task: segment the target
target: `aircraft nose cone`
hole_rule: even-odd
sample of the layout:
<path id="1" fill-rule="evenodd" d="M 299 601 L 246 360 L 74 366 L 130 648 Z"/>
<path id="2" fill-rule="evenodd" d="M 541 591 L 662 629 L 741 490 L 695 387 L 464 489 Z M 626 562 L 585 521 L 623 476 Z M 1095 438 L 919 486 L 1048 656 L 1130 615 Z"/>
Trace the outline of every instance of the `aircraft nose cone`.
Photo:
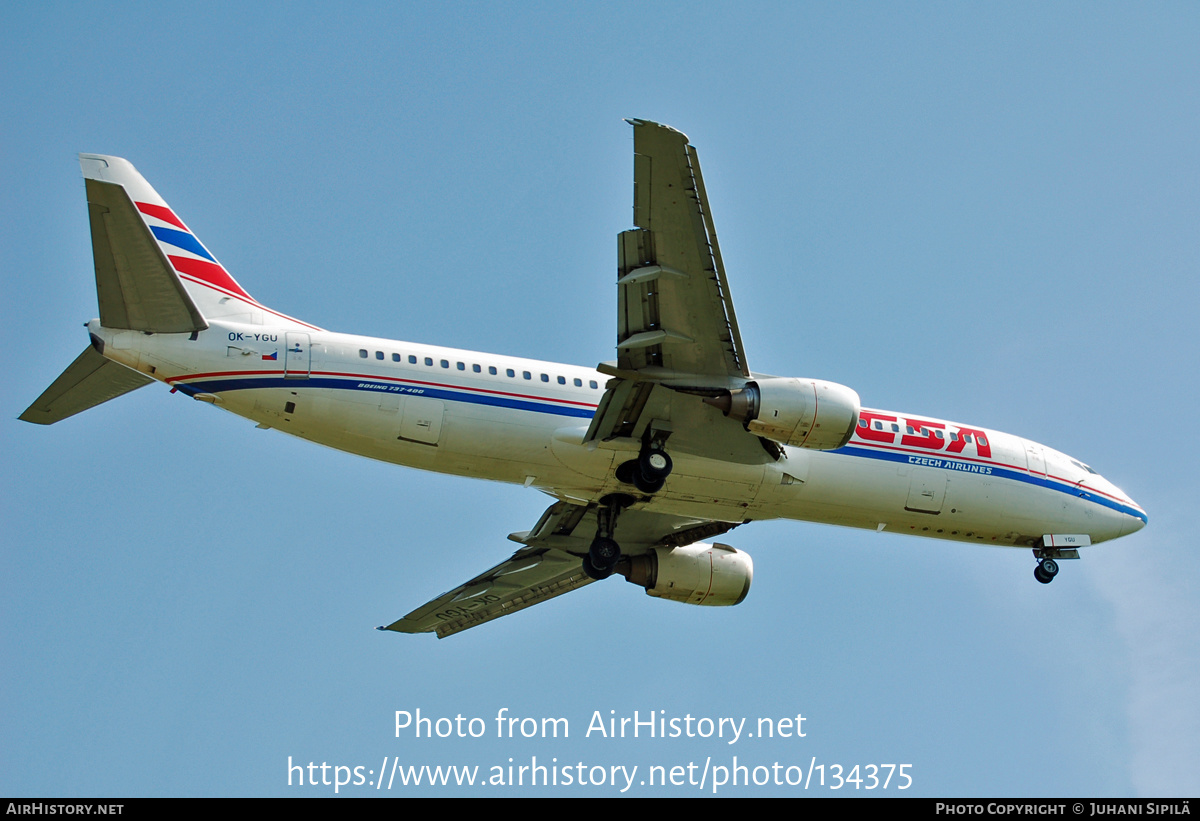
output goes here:
<path id="1" fill-rule="evenodd" d="M 1125 516 L 1125 523 L 1121 535 L 1128 535 L 1140 531 L 1148 522 L 1148 517 L 1139 505 L 1134 504 L 1135 513 Z"/>
<path id="2" fill-rule="evenodd" d="M 1130 516 L 1128 522 L 1121 535 L 1127 535 L 1138 532 L 1142 528 L 1146 527 L 1148 520 L 1146 514 L 1141 514 L 1140 520 L 1138 516 Z"/>

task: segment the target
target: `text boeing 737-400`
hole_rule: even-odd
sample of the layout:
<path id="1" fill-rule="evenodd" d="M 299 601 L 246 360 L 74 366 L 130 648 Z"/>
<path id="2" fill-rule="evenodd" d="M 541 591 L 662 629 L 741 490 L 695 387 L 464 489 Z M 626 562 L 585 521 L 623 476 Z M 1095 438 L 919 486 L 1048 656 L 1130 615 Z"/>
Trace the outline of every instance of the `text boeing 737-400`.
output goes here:
<path id="1" fill-rule="evenodd" d="M 241 287 L 129 162 L 112 156 L 80 155 L 88 201 L 100 317 L 89 322 L 90 345 L 20 418 L 51 424 L 153 381 L 271 428 L 349 452 L 396 464 L 537 487 L 555 500 L 531 529 L 508 536 L 521 546 L 511 557 L 387 626 L 393 631 L 450 635 L 618 573 L 657 597 L 698 605 L 736 605 L 748 594 L 753 572 L 751 557 L 725 544 L 704 542 L 753 519 L 787 518 L 1032 550 L 1037 581 L 1050 583 L 1061 559 L 1078 558 L 1080 548 L 1140 530 L 1148 519 L 1136 502 L 1085 464 L 1033 441 L 983 428 L 914 414 L 863 408 L 856 391 L 834 382 L 754 373 L 743 345 L 696 152 L 682 133 L 651 122 L 634 120 L 634 228 L 618 235 L 616 360 L 588 368 L 330 332 L 267 308 Z"/>

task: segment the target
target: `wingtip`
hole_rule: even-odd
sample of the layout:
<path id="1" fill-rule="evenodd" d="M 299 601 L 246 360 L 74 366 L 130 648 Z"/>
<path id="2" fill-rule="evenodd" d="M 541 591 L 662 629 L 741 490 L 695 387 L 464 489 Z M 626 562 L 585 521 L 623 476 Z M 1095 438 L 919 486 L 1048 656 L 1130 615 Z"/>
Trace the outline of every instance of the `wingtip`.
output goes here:
<path id="1" fill-rule="evenodd" d="M 663 129 L 664 131 L 679 135 L 685 143 L 691 143 L 686 134 L 668 125 L 654 121 L 638 118 L 625 118 L 625 121 L 636 128 L 646 126 Z"/>

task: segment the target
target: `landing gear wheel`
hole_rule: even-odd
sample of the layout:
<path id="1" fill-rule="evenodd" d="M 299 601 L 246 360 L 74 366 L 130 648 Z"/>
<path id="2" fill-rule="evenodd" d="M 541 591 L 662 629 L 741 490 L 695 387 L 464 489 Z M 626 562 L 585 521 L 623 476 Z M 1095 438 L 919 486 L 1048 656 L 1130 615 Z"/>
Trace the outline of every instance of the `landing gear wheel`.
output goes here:
<path id="1" fill-rule="evenodd" d="M 582 569 L 587 576 L 595 580 L 602 580 L 607 578 L 613 574 L 613 567 L 603 571 L 597 569 L 592 563 L 590 556 L 585 556 L 582 561 Z"/>
<path id="2" fill-rule="evenodd" d="M 631 459 L 620 464 L 615 471 L 615 475 L 618 480 L 627 484 L 636 484 L 636 478 L 640 473 L 637 460 Z"/>
<path id="3" fill-rule="evenodd" d="M 633 482 L 639 491 L 646 494 L 652 494 L 658 492 L 665 485 L 665 479 L 648 480 L 638 471 L 634 471 Z"/>
<path id="4" fill-rule="evenodd" d="M 1056 576 L 1059 571 L 1059 567 L 1053 559 L 1046 558 L 1041 564 L 1042 573 L 1052 579 Z"/>
<path id="5" fill-rule="evenodd" d="M 606 578 L 613 573 L 621 557 L 621 547 L 613 537 L 619 516 L 622 510 L 635 502 L 633 497 L 620 493 L 606 495 L 600 501 L 600 508 L 596 511 L 597 523 L 597 531 L 582 565 L 584 572 L 590 577 L 597 580 Z M 632 460 L 626 464 L 634 464 Z M 634 475 L 638 474 L 635 468 Z"/>
<path id="6" fill-rule="evenodd" d="M 591 544 L 588 555 L 588 559 L 593 569 L 610 575 L 620 557 L 621 551 L 617 542 L 610 538 L 597 536 Z"/>
<path id="7" fill-rule="evenodd" d="M 1053 580 L 1053 576 L 1045 573 L 1041 563 L 1035 567 L 1034 574 L 1036 580 L 1043 584 L 1048 584 Z"/>
<path id="8" fill-rule="evenodd" d="M 649 482 L 665 480 L 672 470 L 673 464 L 669 455 L 661 449 L 646 449 L 638 456 L 638 468 L 643 478 Z"/>

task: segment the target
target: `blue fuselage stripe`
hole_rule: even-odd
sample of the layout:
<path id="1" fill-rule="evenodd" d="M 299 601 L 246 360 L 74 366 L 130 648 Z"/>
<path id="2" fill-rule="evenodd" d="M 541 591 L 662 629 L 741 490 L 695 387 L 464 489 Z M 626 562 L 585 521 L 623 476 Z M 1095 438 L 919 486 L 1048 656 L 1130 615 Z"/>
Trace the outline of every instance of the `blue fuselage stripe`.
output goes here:
<path id="1" fill-rule="evenodd" d="M 922 455 L 850 446 L 846 446 L 831 452 L 837 454 L 913 465 L 962 473 L 971 473 L 1008 479 L 1060 492 L 1083 499 L 1147 522 L 1148 517 L 1143 511 L 1078 486 L 1066 484 L 1020 470 L 993 464 L 983 464 L 929 455 Z"/>
<path id="2" fill-rule="evenodd" d="M 179 383 L 175 386 L 185 394 L 216 393 L 250 389 L 295 388 L 363 391 L 382 395 L 416 396 L 587 419 L 594 417 L 595 409 L 513 397 L 440 387 L 416 386 L 388 381 L 374 380 L 368 377 L 353 379 L 324 377 L 286 378 L 282 376 L 242 377 L 209 380 L 193 383 Z"/>

